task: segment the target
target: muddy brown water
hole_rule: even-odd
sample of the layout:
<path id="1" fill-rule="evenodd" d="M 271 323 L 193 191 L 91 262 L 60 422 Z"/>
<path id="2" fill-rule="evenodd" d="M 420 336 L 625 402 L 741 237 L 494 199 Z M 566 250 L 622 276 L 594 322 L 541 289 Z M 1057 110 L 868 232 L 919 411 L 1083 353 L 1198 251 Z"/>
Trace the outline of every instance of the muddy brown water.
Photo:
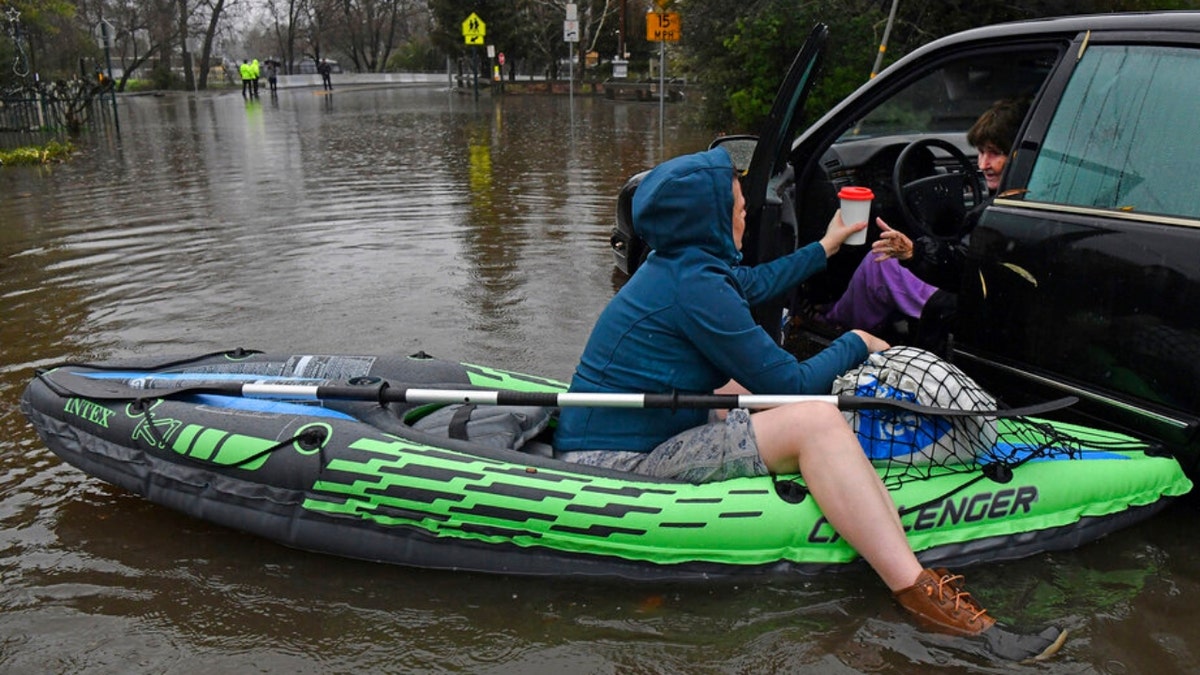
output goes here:
<path id="1" fill-rule="evenodd" d="M 617 192 L 626 177 L 667 156 L 703 148 L 714 134 L 694 123 L 689 103 L 669 105 L 660 131 L 658 105 L 587 98 L 460 96 L 435 87 L 335 91 L 291 90 L 247 104 L 238 94 L 121 98 L 122 136 L 85 138 L 69 163 L 0 172 L 0 672 L 456 672 L 489 673 L 905 672 L 1012 671 L 913 631 L 872 574 L 864 569 L 785 581 L 674 585 L 523 579 L 406 569 L 304 553 L 187 518 L 97 481 L 62 463 L 43 446 L 17 409 L 18 396 L 34 368 L 67 359 L 208 351 L 240 346 L 276 351 L 366 353 L 418 351 L 567 379 L 598 312 L 619 284 L 607 245 Z M 969 585 L 1002 620 L 1027 626 L 1058 620 L 1074 633 L 1058 660 L 1031 670 L 1067 673 L 1189 672 L 1200 665 L 1200 557 L 1195 554 L 1195 506 L 1183 503 L 1136 527 L 1072 551 L 967 569 Z"/>

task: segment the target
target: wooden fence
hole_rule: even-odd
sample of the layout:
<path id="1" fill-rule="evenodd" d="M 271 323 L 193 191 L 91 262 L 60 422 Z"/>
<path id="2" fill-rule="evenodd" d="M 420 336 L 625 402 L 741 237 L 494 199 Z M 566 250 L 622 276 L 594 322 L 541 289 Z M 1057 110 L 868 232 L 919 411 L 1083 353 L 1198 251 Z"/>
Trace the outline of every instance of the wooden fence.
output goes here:
<path id="1" fill-rule="evenodd" d="M 107 128 L 116 124 L 115 113 L 108 100 L 112 89 L 104 84 L 73 80 L 50 83 L 41 83 L 3 92 L 0 96 L 0 147 L 11 148 L 41 144 L 70 135 Z"/>

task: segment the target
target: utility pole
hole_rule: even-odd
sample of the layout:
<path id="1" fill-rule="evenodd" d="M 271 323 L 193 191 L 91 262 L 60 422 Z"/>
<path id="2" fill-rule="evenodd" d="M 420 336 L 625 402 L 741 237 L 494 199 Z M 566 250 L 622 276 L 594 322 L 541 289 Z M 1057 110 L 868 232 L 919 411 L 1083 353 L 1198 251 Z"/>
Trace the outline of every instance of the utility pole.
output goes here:
<path id="1" fill-rule="evenodd" d="M 898 0 L 893 0 L 891 6 L 883 37 L 877 53 L 874 65 L 870 75 L 869 79 L 873 79 L 879 72 L 881 67 L 883 56 L 887 48 L 887 45 L 893 25 L 897 9 Z"/>
<path id="2" fill-rule="evenodd" d="M 626 49 L 625 45 L 626 35 L 626 12 L 627 0 L 620 0 L 619 5 L 618 38 L 618 58 L 622 59 L 626 59 Z"/>

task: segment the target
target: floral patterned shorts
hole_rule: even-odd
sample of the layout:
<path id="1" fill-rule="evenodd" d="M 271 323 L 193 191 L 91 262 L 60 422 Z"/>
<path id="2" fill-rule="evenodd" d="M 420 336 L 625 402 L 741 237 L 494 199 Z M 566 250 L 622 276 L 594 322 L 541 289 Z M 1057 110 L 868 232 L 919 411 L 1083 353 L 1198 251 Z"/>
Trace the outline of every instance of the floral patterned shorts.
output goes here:
<path id="1" fill-rule="evenodd" d="M 764 475 L 769 473 L 760 456 L 751 424 L 750 413 L 744 409 L 732 409 L 723 421 L 710 418 L 710 423 L 684 431 L 664 442 L 648 453 L 624 451 L 576 451 L 560 453 L 557 457 L 569 462 L 638 473 L 655 477 L 676 479 L 698 484 L 738 477 Z"/>

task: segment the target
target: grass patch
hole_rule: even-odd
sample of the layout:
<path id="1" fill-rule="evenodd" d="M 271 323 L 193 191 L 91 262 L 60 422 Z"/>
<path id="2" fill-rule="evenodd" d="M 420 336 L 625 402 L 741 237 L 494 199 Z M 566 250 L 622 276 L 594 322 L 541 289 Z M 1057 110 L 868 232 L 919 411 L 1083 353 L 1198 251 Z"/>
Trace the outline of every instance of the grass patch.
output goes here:
<path id="1" fill-rule="evenodd" d="M 74 150 L 73 146 L 68 142 L 51 141 L 43 146 L 26 146 L 8 150 L 0 149 L 0 165 L 33 165 L 64 161 Z"/>

